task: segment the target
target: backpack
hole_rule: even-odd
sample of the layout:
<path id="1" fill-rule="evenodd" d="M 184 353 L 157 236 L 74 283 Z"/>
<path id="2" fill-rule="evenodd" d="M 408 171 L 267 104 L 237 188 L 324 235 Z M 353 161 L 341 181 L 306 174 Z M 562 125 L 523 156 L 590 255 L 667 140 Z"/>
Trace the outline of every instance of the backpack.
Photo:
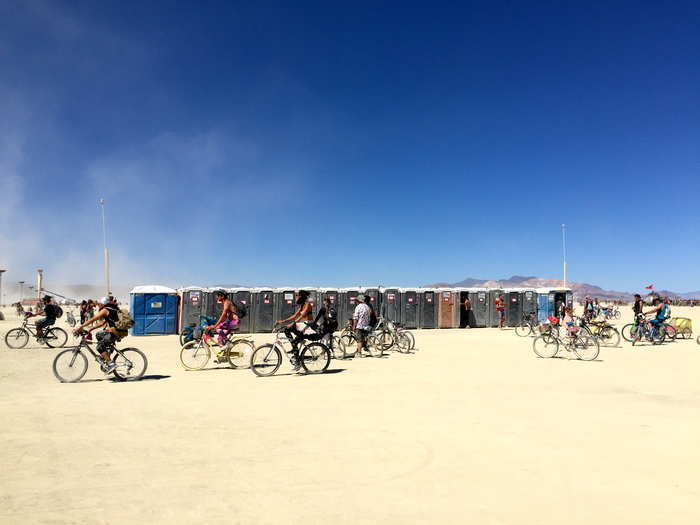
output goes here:
<path id="1" fill-rule="evenodd" d="M 375 312 L 373 308 L 370 307 L 370 313 L 369 324 L 372 328 L 376 327 L 378 323 L 378 319 Z"/>
<path id="2" fill-rule="evenodd" d="M 233 303 L 236 307 L 237 311 L 236 315 L 237 315 L 239 319 L 246 317 L 247 313 L 247 307 L 244 303 L 237 301 L 232 301 Z"/>
<path id="3" fill-rule="evenodd" d="M 52 305 L 54 310 L 55 316 L 57 318 L 61 318 L 63 314 L 63 311 L 61 307 L 57 305 Z"/>
<path id="4" fill-rule="evenodd" d="M 335 332 L 338 328 L 337 312 L 335 308 L 333 307 L 326 310 L 326 314 L 324 318 L 322 329 L 323 333 L 331 333 Z"/>
<path id="5" fill-rule="evenodd" d="M 671 316 L 671 310 L 669 306 L 665 304 L 662 309 L 660 313 L 663 320 L 668 320 Z"/>
<path id="6" fill-rule="evenodd" d="M 135 323 L 133 319 L 127 310 L 118 310 L 118 317 L 116 322 L 114 328 L 119 331 L 127 331 L 133 327 Z"/>

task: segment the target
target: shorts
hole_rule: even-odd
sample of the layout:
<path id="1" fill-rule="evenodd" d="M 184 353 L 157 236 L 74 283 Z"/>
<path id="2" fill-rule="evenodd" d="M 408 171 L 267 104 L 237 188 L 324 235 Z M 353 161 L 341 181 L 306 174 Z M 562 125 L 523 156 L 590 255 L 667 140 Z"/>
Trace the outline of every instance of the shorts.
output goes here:
<path id="1" fill-rule="evenodd" d="M 216 329 L 219 330 L 233 331 L 238 329 L 239 327 L 239 320 L 237 319 L 233 319 L 231 320 L 223 321 L 216 326 Z"/>
<path id="2" fill-rule="evenodd" d="M 366 345 L 368 332 L 369 332 L 367 329 L 357 328 L 356 327 L 355 332 L 357 339 L 360 344 Z"/>
<path id="3" fill-rule="evenodd" d="M 42 319 L 37 320 L 35 324 L 36 328 L 43 329 L 54 324 L 55 323 L 55 319 L 46 318 L 42 318 Z"/>
<path id="4" fill-rule="evenodd" d="M 498 310 L 499 318 L 500 319 L 505 319 L 505 311 L 503 310 Z"/>

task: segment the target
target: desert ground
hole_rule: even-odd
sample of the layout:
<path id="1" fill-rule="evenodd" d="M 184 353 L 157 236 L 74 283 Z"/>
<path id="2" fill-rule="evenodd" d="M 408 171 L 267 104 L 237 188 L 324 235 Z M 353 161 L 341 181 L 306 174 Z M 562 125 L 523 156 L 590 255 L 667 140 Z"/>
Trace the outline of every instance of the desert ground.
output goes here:
<path id="1" fill-rule="evenodd" d="M 0 341 L 0 460 L 0 523 L 94 523 L 387 524 L 398 523 L 553 524 L 699 524 L 700 516 L 700 348 L 694 339 L 665 344 L 603 348 L 597 361 L 585 362 L 567 358 L 539 359 L 532 351 L 532 339 L 517 337 L 512 329 L 415 330 L 418 350 L 414 354 L 331 362 L 330 374 L 293 375 L 287 362 L 275 377 L 258 378 L 250 371 L 215 367 L 201 371 L 185 371 L 180 364 L 177 337 L 131 337 L 122 344 L 142 348 L 150 361 L 145 380 L 120 384 L 101 374 L 93 360 L 82 383 L 61 385 L 51 373 L 55 351 L 31 344 L 23 350 L 10 350 Z M 673 315 L 692 318 L 696 335 L 700 330 L 700 308 L 675 308 Z M 8 308 L 6 321 L 0 322 L 0 337 L 20 322 Z M 272 340 L 267 334 L 253 336 L 257 344 Z M 628 307 L 618 327 L 632 318 Z"/>

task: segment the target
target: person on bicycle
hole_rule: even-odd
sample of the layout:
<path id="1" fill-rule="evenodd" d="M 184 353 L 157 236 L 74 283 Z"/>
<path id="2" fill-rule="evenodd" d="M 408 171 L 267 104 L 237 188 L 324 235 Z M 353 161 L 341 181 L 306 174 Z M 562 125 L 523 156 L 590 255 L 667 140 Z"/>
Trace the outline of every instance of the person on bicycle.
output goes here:
<path id="1" fill-rule="evenodd" d="M 358 303 L 353 314 L 352 326 L 355 331 L 357 338 L 357 348 L 356 357 L 362 357 L 362 351 L 363 349 L 367 350 L 367 336 L 372 329 L 370 321 L 372 311 L 366 302 L 366 296 L 361 294 L 356 297 Z"/>
<path id="2" fill-rule="evenodd" d="M 226 343 L 226 339 L 229 334 L 239 328 L 240 321 L 238 315 L 238 310 L 235 304 L 231 301 L 223 290 L 219 290 L 214 293 L 218 303 L 222 303 L 222 312 L 215 324 L 207 327 L 206 330 L 215 329 L 218 335 L 218 344 L 223 347 Z"/>
<path id="3" fill-rule="evenodd" d="M 643 314 L 648 315 L 655 314 L 655 317 L 648 322 L 653 325 L 653 329 L 658 332 L 661 328 L 662 325 L 667 318 L 667 313 L 669 309 L 662 300 L 661 298 L 657 297 L 653 301 L 652 308 Z"/>
<path id="4" fill-rule="evenodd" d="M 499 327 L 501 330 L 504 326 L 505 320 L 505 304 L 504 297 L 505 296 L 501 295 L 496 298 L 495 302 L 495 306 L 498 313 L 499 319 Z"/>
<path id="5" fill-rule="evenodd" d="M 641 294 L 635 294 L 634 297 L 633 312 L 635 316 L 635 320 L 639 314 L 642 314 L 643 310 L 644 303 L 640 295 Z"/>
<path id="6" fill-rule="evenodd" d="M 329 346 L 332 351 L 333 347 L 333 339 L 332 335 L 338 328 L 337 312 L 332 303 L 330 298 L 326 297 L 323 301 L 323 305 L 320 309 L 317 315 L 313 321 L 312 326 L 317 327 L 321 337 L 330 334 L 329 341 Z"/>
<path id="7" fill-rule="evenodd" d="M 44 318 L 37 320 L 35 324 L 37 333 L 37 340 L 43 340 L 44 337 L 43 332 L 44 329 L 54 324 L 58 316 L 57 306 L 52 303 L 52 296 L 47 295 L 42 298 Z M 32 317 L 39 314 L 32 314 L 30 310 L 29 312 L 25 312 L 26 317 Z"/>
<path id="8" fill-rule="evenodd" d="M 316 333 L 309 325 L 312 321 L 312 306 L 308 299 L 309 295 L 309 291 L 305 290 L 299 290 L 296 296 L 296 304 L 298 308 L 291 316 L 285 319 L 279 320 L 274 324 L 285 324 L 284 331 L 290 341 L 292 346 L 293 358 L 292 363 L 295 370 L 299 369 L 300 365 L 299 359 L 298 344 L 307 335 L 311 335 Z"/>
<path id="9" fill-rule="evenodd" d="M 97 334 L 97 350 L 104 361 L 104 372 L 109 374 L 117 367 L 110 355 L 109 350 L 112 345 L 125 337 L 129 333 L 117 329 L 116 324 L 119 318 L 119 310 L 115 302 L 111 302 L 108 297 L 103 297 L 96 302 L 98 310 L 96 315 L 73 329 L 73 334 L 77 335 L 87 327 L 91 327 L 86 331 L 90 333 L 95 330 L 106 326 L 105 330 Z"/>

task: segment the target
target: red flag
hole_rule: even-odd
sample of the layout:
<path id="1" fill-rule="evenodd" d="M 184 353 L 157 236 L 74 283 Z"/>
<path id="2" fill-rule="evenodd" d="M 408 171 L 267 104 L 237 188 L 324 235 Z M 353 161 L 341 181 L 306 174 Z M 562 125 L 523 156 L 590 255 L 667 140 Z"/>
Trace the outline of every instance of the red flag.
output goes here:
<path id="1" fill-rule="evenodd" d="M 648 285 L 650 286 L 646 286 L 645 289 L 651 290 L 653 289 L 653 285 Z"/>

